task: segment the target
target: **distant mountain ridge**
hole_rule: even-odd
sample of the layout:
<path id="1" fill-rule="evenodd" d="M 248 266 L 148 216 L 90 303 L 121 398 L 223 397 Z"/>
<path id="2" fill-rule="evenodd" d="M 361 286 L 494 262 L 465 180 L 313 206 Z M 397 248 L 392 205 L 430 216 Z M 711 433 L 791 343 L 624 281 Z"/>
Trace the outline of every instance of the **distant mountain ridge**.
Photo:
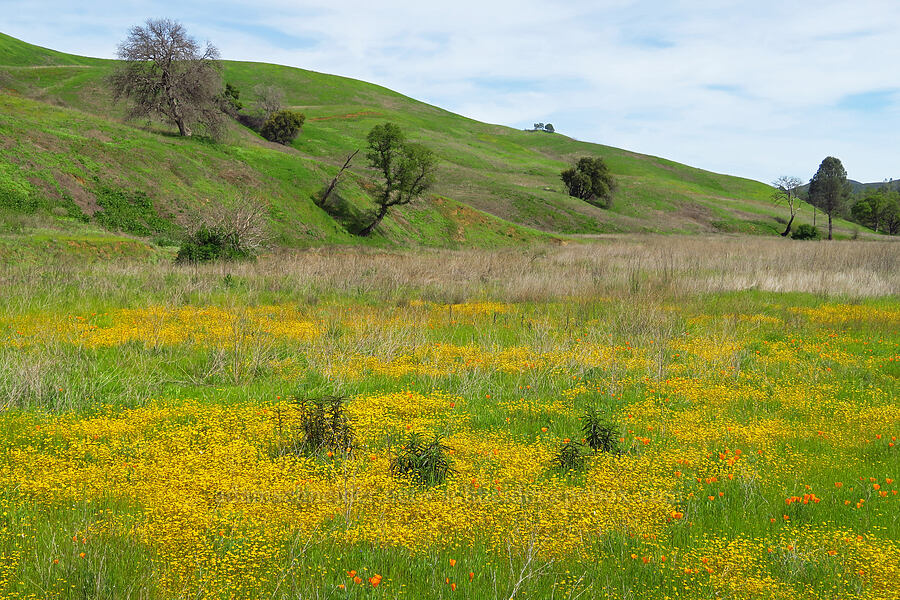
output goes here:
<path id="1" fill-rule="evenodd" d="M 900 190 L 900 180 L 889 179 L 881 182 L 862 183 L 854 180 L 849 180 L 853 194 L 863 190 L 874 189 L 879 189 L 883 187 L 892 190 Z"/>

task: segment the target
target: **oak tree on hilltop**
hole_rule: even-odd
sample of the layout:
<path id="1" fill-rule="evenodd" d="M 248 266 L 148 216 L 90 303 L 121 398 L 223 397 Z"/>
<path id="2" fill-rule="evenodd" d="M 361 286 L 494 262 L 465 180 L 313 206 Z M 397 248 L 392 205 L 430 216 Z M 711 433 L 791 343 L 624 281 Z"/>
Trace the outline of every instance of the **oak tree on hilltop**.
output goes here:
<path id="1" fill-rule="evenodd" d="M 123 62 L 108 79 L 116 100 L 124 98 L 131 101 L 129 115 L 133 118 L 158 116 L 176 125 L 181 136 L 190 136 L 195 126 L 202 126 L 209 135 L 216 136 L 221 130 L 224 120 L 221 104 L 223 85 L 218 48 L 207 42 L 205 47 L 189 36 L 181 24 L 169 19 L 149 19 L 144 26 L 133 26 L 118 48 L 117 56 Z"/>

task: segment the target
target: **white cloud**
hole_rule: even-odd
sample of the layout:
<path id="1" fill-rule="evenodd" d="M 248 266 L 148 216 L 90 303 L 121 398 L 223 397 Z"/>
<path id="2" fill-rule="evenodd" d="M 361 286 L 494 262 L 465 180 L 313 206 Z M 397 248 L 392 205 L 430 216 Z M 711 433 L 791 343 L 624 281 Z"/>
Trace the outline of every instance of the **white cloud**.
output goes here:
<path id="1" fill-rule="evenodd" d="M 873 180 L 900 175 L 896 145 L 886 132 L 899 130 L 900 114 L 895 106 L 871 113 L 838 109 L 842 97 L 891 87 L 900 57 L 900 39 L 893 30 L 900 19 L 900 3 L 893 0 L 828 1 L 778 1 L 632 0 L 551 2 L 538 0 L 440 3 L 408 0 L 375 2 L 307 0 L 300 8 L 294 0 L 259 0 L 251 5 L 229 0 L 213 3 L 163 1 L 74 3 L 58 1 L 6 0 L 0 30 L 36 43 L 71 52 L 110 56 L 128 26 L 155 15 L 180 19 L 198 37 L 212 39 L 228 58 L 282 63 L 371 81 L 475 118 L 519 127 L 546 120 L 574 137 L 658 155 L 698 166 L 767 181 L 786 172 L 809 178 L 825 155 L 840 156 L 854 179 Z M 291 48 L 282 41 L 289 36 L 319 40 L 316 45 Z M 534 89 L 522 89 L 523 82 L 534 82 Z"/>

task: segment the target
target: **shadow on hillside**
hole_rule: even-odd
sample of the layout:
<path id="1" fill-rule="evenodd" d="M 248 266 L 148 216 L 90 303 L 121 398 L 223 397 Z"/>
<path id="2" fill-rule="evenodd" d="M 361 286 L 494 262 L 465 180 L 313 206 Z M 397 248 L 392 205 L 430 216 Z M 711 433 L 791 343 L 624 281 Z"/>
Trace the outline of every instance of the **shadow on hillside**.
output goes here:
<path id="1" fill-rule="evenodd" d="M 358 209 L 352 202 L 345 198 L 336 190 L 331 193 L 325 202 L 320 201 L 324 193 L 324 188 L 312 196 L 313 202 L 320 208 L 328 214 L 349 233 L 357 235 L 371 222 L 374 216 L 370 210 Z"/>

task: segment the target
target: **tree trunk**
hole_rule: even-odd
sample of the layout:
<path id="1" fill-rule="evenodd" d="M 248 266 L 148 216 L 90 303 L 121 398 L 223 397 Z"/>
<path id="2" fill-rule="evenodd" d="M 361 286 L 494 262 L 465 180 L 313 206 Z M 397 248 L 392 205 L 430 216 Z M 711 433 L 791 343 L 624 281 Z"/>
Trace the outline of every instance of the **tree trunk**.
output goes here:
<path id="1" fill-rule="evenodd" d="M 168 72 L 163 72 L 163 84 L 168 103 L 171 111 L 171 117 L 175 122 L 179 130 L 179 134 L 184 137 L 191 136 L 191 129 L 185 121 L 180 110 L 178 99 L 176 98 L 170 81 Z"/>
<path id="2" fill-rule="evenodd" d="M 782 237 L 786 237 L 790 234 L 792 223 L 794 219 L 794 215 L 792 214 L 790 219 L 784 231 L 781 235 Z"/>
<path id="3" fill-rule="evenodd" d="M 832 233 L 832 214 L 830 211 L 828 214 L 828 240 L 833 240 Z"/>
<path id="4" fill-rule="evenodd" d="M 333 191 L 337 184 L 339 179 L 346 169 L 349 167 L 352 160 L 359 151 L 358 149 L 351 154 L 350 154 L 336 176 L 333 178 L 320 200 L 320 206 L 323 206 L 327 202 L 328 198 Z"/>
<path id="5" fill-rule="evenodd" d="M 190 128 L 184 121 L 184 120 L 179 118 L 176 122 L 179 130 L 179 134 L 184 137 L 189 137 L 192 133 Z"/>
<path id="6" fill-rule="evenodd" d="M 365 237 L 371 234 L 374 229 L 378 226 L 385 216 L 387 214 L 388 208 L 386 205 L 382 205 L 378 212 L 374 221 L 369 225 L 362 230 L 358 235 Z"/>

